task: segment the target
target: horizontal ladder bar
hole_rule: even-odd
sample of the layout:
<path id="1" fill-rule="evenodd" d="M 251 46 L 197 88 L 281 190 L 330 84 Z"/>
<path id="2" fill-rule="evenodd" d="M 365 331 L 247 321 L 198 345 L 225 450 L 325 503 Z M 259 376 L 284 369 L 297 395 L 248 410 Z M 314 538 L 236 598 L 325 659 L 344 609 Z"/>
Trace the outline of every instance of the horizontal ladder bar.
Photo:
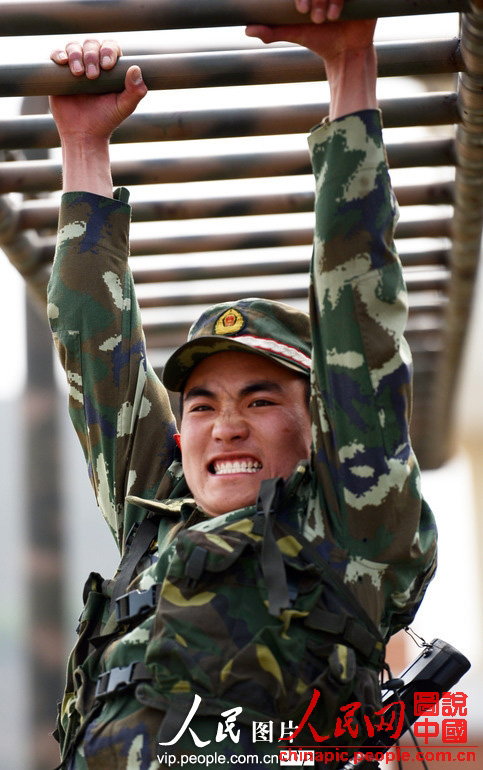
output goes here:
<path id="1" fill-rule="evenodd" d="M 288 191 L 279 193 L 226 195 L 206 197 L 191 200 L 186 198 L 172 199 L 165 201 L 141 201 L 132 204 L 132 222 L 168 221 L 176 220 L 231 217 L 291 213 L 312 211 L 314 207 L 314 193 L 310 191 L 295 192 Z M 452 181 L 425 185 L 395 186 L 395 193 L 400 205 L 451 205 L 453 185 Z M 56 228 L 58 220 L 59 208 L 58 204 L 43 200 L 24 202 L 18 209 L 18 230 Z"/>
<path id="2" fill-rule="evenodd" d="M 157 309 L 176 306 L 186 306 L 196 304 L 209 305 L 226 301 L 228 297 L 253 296 L 253 286 L 251 282 L 244 284 L 240 278 L 226 280 L 225 286 L 214 289 L 211 285 L 204 287 L 196 283 L 191 287 L 187 283 L 185 290 L 176 292 L 170 286 L 165 295 L 154 298 L 139 296 L 140 308 L 153 308 Z M 420 271 L 405 271 L 404 277 L 409 292 L 416 291 L 445 290 L 450 279 L 450 272 L 445 268 L 441 267 Z M 274 288 L 273 283 L 257 287 L 258 296 L 286 301 L 290 304 L 290 300 L 299 299 L 306 299 L 308 291 L 308 274 L 303 274 L 297 282 L 294 275 L 290 275 L 290 288 L 282 283 Z M 150 328 L 144 321 L 144 327 Z"/>
<path id="3" fill-rule="evenodd" d="M 263 259 L 257 253 L 257 258 L 252 260 L 246 259 L 243 263 L 234 261 L 222 264 L 216 263 L 209 264 L 185 265 L 182 263 L 174 267 L 155 266 L 151 267 L 137 267 L 133 258 L 132 262 L 132 268 L 135 281 L 138 286 L 142 284 L 145 288 L 144 296 L 150 292 L 150 284 L 186 281 L 213 280 L 244 277 L 308 273 L 310 266 L 310 255 L 297 258 Z M 403 267 L 422 267 L 447 266 L 449 251 L 444 249 L 436 249 L 419 252 L 401 252 L 401 259 Z M 152 302 L 156 305 L 155 288 L 152 287 Z"/>
<path id="4" fill-rule="evenodd" d="M 310 247 L 313 239 L 313 226 L 284 229 L 270 229 L 223 233 L 197 234 L 181 236 L 131 238 L 130 251 L 132 257 L 153 255 L 157 256 L 212 252 L 217 251 L 237 251 L 302 246 Z M 447 237 L 449 230 L 449 220 L 441 219 L 427 222 L 419 221 L 412 223 L 400 223 L 398 237 L 403 238 L 426 237 Z M 419 264 L 447 264 L 447 250 L 437 248 L 431 257 L 429 251 L 424 251 L 422 255 L 417 256 L 409 254 L 408 259 Z M 39 263 L 54 261 L 55 237 L 44 237 L 40 242 L 38 254 Z M 216 278 L 216 273 L 212 272 L 211 277 Z"/>
<path id="5" fill-rule="evenodd" d="M 273 49 L 210 53 L 174 54 L 122 57 L 112 71 L 105 71 L 95 80 L 73 76 L 67 67 L 46 62 L 0 65 L 0 96 L 12 97 L 88 93 L 122 92 L 126 70 L 133 64 L 140 65 L 147 88 L 153 90 L 237 86 L 298 82 L 320 81 L 327 78 L 321 58 L 303 48 Z M 398 43 L 381 43 L 377 45 L 379 77 L 425 75 L 464 71 L 464 67 L 459 48 L 459 42 L 457 38 L 448 40 L 405 41 Z"/>
<path id="6" fill-rule="evenodd" d="M 328 103 L 324 102 L 319 105 L 307 104 L 284 106 L 252 107 L 199 110 L 186 110 L 171 112 L 140 113 L 127 119 L 111 138 L 111 143 L 135 143 L 274 135 L 297 133 L 305 134 L 328 114 Z M 460 122 L 456 94 L 451 92 L 439 92 L 408 97 L 380 99 L 385 128 L 436 125 L 451 125 Z M 0 119 L 0 149 L 18 149 L 54 147 L 59 145 L 59 139 L 53 118 L 46 116 L 24 116 L 16 119 Z M 426 165 L 433 165 L 429 157 Z"/>
<path id="7" fill-rule="evenodd" d="M 36 1 L 28 2 L 1 2 L 0 7 L 0 29 L 7 36 L 81 33 L 90 32 L 151 30 L 245 25 L 249 23 L 276 24 L 305 23 L 309 21 L 308 15 L 299 14 L 295 9 L 293 0 L 266 0 L 262 3 L 258 0 L 188 0 L 136 0 L 60 0 Z M 470 7 L 469 0 L 385 0 L 346 0 L 342 18 L 366 18 L 469 11 Z"/>

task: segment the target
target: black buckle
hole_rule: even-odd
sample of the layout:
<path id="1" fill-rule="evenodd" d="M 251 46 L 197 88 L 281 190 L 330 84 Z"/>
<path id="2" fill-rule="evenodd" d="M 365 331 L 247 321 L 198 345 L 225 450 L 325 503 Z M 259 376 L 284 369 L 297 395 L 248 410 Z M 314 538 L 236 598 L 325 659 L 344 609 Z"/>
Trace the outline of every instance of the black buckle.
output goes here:
<path id="1" fill-rule="evenodd" d="M 114 668 L 109 671 L 105 672 L 98 677 L 98 680 L 95 694 L 96 698 L 102 698 L 117 690 L 121 690 L 125 689 L 131 685 L 133 680 L 132 679 L 135 663 L 132 663 L 127 666 Z"/>
<path id="2" fill-rule="evenodd" d="M 138 617 L 148 612 L 156 606 L 161 586 L 161 583 L 156 583 L 147 589 L 143 590 L 134 590 L 122 595 L 116 600 L 115 605 L 116 620 L 121 623 Z"/>

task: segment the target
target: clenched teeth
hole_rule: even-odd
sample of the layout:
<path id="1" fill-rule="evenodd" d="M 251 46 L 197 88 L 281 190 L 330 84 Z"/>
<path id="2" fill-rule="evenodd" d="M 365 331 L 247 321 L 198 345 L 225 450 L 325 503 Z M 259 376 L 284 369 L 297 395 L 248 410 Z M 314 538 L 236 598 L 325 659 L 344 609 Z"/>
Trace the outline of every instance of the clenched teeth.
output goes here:
<path id="1" fill-rule="evenodd" d="M 262 464 L 257 461 L 242 460 L 240 461 L 221 461 L 213 463 L 213 472 L 217 475 L 224 475 L 240 473 L 255 473 L 262 468 Z"/>

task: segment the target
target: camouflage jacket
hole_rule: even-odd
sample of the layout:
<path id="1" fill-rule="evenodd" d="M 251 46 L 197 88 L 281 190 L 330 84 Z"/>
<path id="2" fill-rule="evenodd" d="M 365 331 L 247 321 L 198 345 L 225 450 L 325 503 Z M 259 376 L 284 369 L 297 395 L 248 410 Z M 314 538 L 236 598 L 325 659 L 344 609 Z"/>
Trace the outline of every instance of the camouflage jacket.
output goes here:
<path id="1" fill-rule="evenodd" d="M 411 448 L 408 429 L 411 410 L 411 356 L 403 335 L 407 314 L 407 295 L 393 241 L 397 210 L 389 180 L 378 111 L 367 110 L 316 128 L 309 139 L 316 184 L 316 220 L 309 294 L 313 331 L 312 411 L 313 447 L 311 462 L 296 469 L 290 483 L 291 521 L 339 573 L 384 637 L 411 621 L 434 570 L 436 539 L 434 519 L 421 495 L 419 468 Z M 205 521 L 188 496 L 173 436 L 176 431 L 167 396 L 148 362 L 128 256 L 129 205 L 120 201 L 80 192 L 63 195 L 55 265 L 49 288 L 48 312 L 56 345 L 70 386 L 70 413 L 84 450 L 99 507 L 123 554 L 129 530 L 151 510 L 160 513 L 157 554 L 131 587 L 144 590 L 163 581 L 172 566 L 180 532 L 188 527 L 203 534 L 223 524 L 245 532 L 255 507 Z M 156 657 L 156 645 L 152 642 L 153 616 L 114 639 L 98 662 L 101 671 Z M 197 690 L 196 677 L 179 654 L 177 666 L 166 668 L 166 681 L 158 684 L 158 691 Z M 81 701 L 73 671 L 76 660 L 72 661 L 62 713 L 65 727 Z M 177 631 L 171 640 L 181 651 L 187 639 Z M 170 585 L 172 604 L 182 606 L 183 600 Z"/>

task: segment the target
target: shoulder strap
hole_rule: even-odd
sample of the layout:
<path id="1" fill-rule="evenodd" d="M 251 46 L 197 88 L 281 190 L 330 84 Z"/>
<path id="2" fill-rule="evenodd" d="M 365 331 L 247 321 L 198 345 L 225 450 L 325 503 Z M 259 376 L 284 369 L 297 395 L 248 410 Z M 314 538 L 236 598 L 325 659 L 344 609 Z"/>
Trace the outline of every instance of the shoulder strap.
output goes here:
<path id="1" fill-rule="evenodd" d="M 117 599 L 126 592 L 127 587 L 133 578 L 134 572 L 139 562 L 146 553 L 154 539 L 158 536 L 159 517 L 149 512 L 144 520 L 138 524 L 135 524 L 129 533 L 126 542 L 125 551 L 120 563 L 118 570 L 113 580 L 113 586 L 111 598 L 111 611 L 113 611 Z"/>

